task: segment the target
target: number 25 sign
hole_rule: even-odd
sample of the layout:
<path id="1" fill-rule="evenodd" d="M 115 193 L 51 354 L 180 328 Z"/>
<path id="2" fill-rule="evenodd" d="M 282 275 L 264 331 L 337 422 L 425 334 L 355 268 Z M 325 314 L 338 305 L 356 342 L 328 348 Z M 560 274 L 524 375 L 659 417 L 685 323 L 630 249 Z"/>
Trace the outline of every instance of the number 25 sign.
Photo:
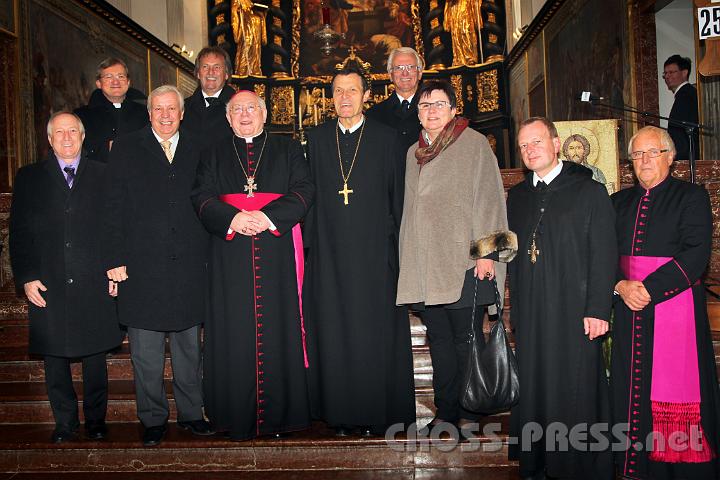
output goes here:
<path id="1" fill-rule="evenodd" d="M 700 40 L 713 37 L 720 37 L 720 5 L 707 7 L 698 8 L 698 26 L 699 38 Z"/>

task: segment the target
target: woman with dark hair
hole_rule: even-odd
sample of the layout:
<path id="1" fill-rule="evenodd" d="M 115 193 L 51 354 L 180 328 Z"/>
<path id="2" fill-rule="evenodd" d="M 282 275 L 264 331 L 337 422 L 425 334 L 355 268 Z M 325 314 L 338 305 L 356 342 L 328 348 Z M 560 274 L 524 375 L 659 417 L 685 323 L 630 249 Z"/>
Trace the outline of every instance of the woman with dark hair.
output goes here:
<path id="1" fill-rule="evenodd" d="M 496 278 L 500 291 L 504 292 L 505 266 L 501 263 L 512 259 L 517 248 L 514 234 L 508 232 L 504 192 L 496 158 L 485 136 L 468 127 L 468 119 L 456 116 L 456 96 L 451 86 L 443 81 L 433 80 L 424 83 L 419 91 L 418 114 L 423 128 L 418 143 L 412 145 L 407 153 L 404 208 L 400 233 L 400 269 L 397 304 L 410 304 L 418 313 L 426 326 L 432 360 L 436 415 L 425 430 L 442 423 L 452 423 L 462 428 L 480 417 L 462 408 L 459 401 L 461 382 L 469 357 L 472 306 L 494 304 L 495 296 L 491 280 Z M 478 314 L 478 324 L 483 320 Z"/>

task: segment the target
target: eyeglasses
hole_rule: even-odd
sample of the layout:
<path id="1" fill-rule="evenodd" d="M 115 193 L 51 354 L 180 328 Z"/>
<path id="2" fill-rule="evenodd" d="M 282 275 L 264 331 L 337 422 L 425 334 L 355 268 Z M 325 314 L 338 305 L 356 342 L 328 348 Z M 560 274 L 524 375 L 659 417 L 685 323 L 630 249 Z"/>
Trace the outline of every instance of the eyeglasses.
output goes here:
<path id="1" fill-rule="evenodd" d="M 678 70 L 665 71 L 661 74 L 663 78 L 668 76 L 676 74 L 680 72 L 679 68 Z"/>
<path id="2" fill-rule="evenodd" d="M 653 148 L 643 151 L 635 151 L 631 152 L 631 158 L 634 160 L 641 160 L 646 153 L 649 158 L 654 158 L 658 157 L 662 154 L 669 151 L 669 149 L 661 149 Z"/>
<path id="3" fill-rule="evenodd" d="M 234 105 L 230 108 L 230 112 L 234 114 L 239 114 L 245 112 L 249 114 L 253 114 L 256 110 L 260 108 L 260 106 L 256 104 L 250 104 L 248 105 Z"/>
<path id="4" fill-rule="evenodd" d="M 450 107 L 450 103 L 447 101 L 441 100 L 434 102 L 423 102 L 418 104 L 418 110 L 423 111 L 427 110 L 433 107 L 439 110 Z"/>
<path id="5" fill-rule="evenodd" d="M 418 71 L 422 68 L 421 67 L 416 65 L 397 65 L 390 68 L 390 70 L 394 72 L 406 72 L 410 73 L 414 71 Z"/>
<path id="6" fill-rule="evenodd" d="M 108 74 L 104 74 L 100 75 L 100 79 L 108 81 L 115 79 L 122 82 L 122 81 L 126 81 L 129 77 L 125 74 L 116 74 L 106 73 Z"/>

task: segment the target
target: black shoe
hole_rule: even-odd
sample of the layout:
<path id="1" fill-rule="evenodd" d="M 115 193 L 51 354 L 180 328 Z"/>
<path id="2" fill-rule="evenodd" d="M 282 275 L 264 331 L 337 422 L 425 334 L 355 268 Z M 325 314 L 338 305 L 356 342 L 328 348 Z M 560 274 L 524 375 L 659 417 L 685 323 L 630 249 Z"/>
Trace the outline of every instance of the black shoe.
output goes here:
<path id="1" fill-rule="evenodd" d="M 336 427 L 334 428 L 335 432 L 335 436 L 338 437 L 346 437 L 350 436 L 352 430 L 346 427 Z"/>
<path id="2" fill-rule="evenodd" d="M 190 431 L 193 435 L 205 436 L 214 435 L 215 432 L 207 421 L 203 419 L 199 419 L 201 420 L 196 420 L 184 422 L 178 421 L 177 424 L 180 428 Z"/>
<path id="3" fill-rule="evenodd" d="M 87 439 L 96 440 L 104 440 L 107 436 L 107 428 L 106 424 L 104 420 L 99 420 L 95 421 L 85 421 L 85 435 Z"/>
<path id="4" fill-rule="evenodd" d="M 144 446 L 156 446 L 160 444 L 164 437 L 167 429 L 167 424 L 157 426 L 149 427 L 145 429 L 142 440 Z"/>
<path id="5" fill-rule="evenodd" d="M 56 427 L 51 436 L 51 441 L 57 444 L 66 442 L 70 441 L 74 441 L 78 439 L 78 435 L 76 431 L 69 430 L 65 428 L 61 427 Z"/>

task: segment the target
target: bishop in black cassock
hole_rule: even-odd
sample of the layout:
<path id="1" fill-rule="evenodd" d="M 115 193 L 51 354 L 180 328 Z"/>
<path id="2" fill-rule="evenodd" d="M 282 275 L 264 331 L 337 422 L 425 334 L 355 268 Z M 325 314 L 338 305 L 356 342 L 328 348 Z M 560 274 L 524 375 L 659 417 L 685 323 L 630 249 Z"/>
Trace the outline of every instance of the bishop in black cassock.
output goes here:
<path id="1" fill-rule="evenodd" d="M 235 134 L 206 151 L 200 166 L 193 201 L 202 222 L 212 235 L 209 270 L 210 282 L 210 319 L 205 323 L 204 376 L 206 413 L 216 430 L 229 432 L 231 439 L 241 440 L 267 434 L 275 434 L 307 428 L 310 422 L 307 391 L 303 324 L 299 294 L 302 277 L 302 244 L 294 243 L 301 238 L 298 225 L 313 201 L 314 189 L 301 145 L 288 137 L 263 133 L 263 124 L 267 115 L 264 105 L 253 92 L 241 91 L 230 100 L 228 117 Z M 261 207 L 251 203 L 267 194 L 277 194 L 275 199 Z M 257 215 L 268 222 L 260 228 L 250 215 Z"/>
<path id="2" fill-rule="evenodd" d="M 362 427 L 363 435 L 382 434 L 387 426 L 400 422 L 408 424 L 415 421 L 413 373 L 408 310 L 394 307 L 398 270 L 398 238 L 403 194 L 400 156 L 395 132 L 362 115 L 363 99 L 367 100 L 369 91 L 359 75 L 352 71 L 340 71 L 333 81 L 335 107 L 341 119 L 329 121 L 309 132 L 309 163 L 317 191 L 315 204 L 306 223 L 309 253 L 304 299 L 306 314 L 310 368 L 311 403 L 314 416 L 335 427 L 337 435 L 345 435 L 355 427 Z"/>
<path id="3" fill-rule="evenodd" d="M 712 215 L 707 191 L 700 186 L 679 180 L 669 175 L 673 151 L 668 133 L 655 127 L 644 127 L 631 139 L 631 150 L 640 154 L 633 164 L 639 184 L 611 196 L 617 215 L 616 224 L 620 257 L 613 329 L 611 380 L 614 423 L 625 425 L 627 436 L 615 458 L 619 473 L 629 478 L 658 479 L 685 478 L 720 478 L 720 394 L 706 306 L 705 288 L 701 279 L 710 259 L 712 236 Z M 654 432 L 669 440 L 669 435 L 677 431 L 692 436 L 687 427 L 702 433 L 703 442 L 683 444 L 688 448 L 675 449 L 646 442 L 649 433 Z M 643 278 L 634 278 L 631 264 L 643 265 L 646 261 L 655 264 Z M 630 288 L 633 280 L 639 281 L 633 286 L 646 295 L 638 305 Z"/>
<path id="4" fill-rule="evenodd" d="M 612 461 L 609 449 L 599 452 L 583 451 L 571 443 L 568 447 L 554 441 L 547 426 L 560 421 L 566 440 L 572 427 L 584 424 L 588 439 L 584 446 L 590 448 L 596 440 L 588 432 L 593 424 L 608 423 L 610 419 L 607 377 L 602 352 L 602 336 L 607 330 L 611 312 L 612 292 L 617 258 L 614 233 L 614 213 L 604 186 L 593 180 L 591 170 L 572 162 L 558 162 L 559 140 L 551 122 L 531 119 L 519 129 L 518 139 L 524 163 L 531 171 L 522 182 L 511 189 L 508 196 L 508 226 L 518 236 L 518 255 L 509 265 L 512 322 L 515 329 L 516 353 L 519 368 L 520 402 L 511 411 L 510 434 L 520 442 L 510 446 L 510 458 L 519 460 L 521 477 L 546 474 L 553 478 L 612 478 Z M 530 443 L 528 432 L 532 424 L 542 429 L 542 438 Z"/>

